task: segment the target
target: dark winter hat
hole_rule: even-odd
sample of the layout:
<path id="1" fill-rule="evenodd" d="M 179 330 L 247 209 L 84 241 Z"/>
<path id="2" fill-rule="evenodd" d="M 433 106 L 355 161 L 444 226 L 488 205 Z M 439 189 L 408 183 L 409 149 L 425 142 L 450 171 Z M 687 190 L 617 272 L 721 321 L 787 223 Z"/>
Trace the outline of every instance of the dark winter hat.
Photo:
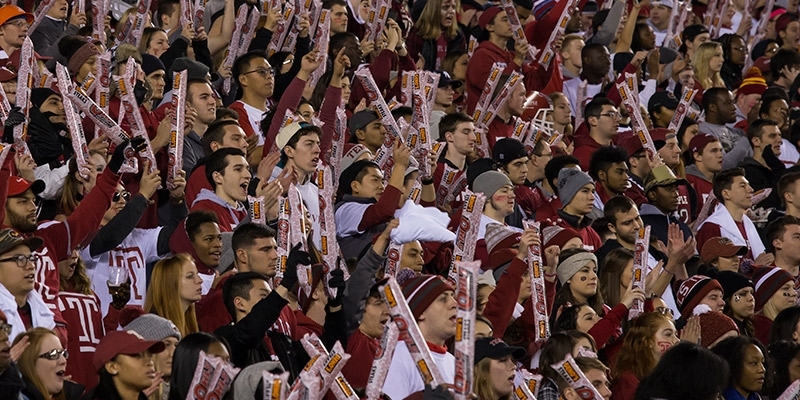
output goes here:
<path id="1" fill-rule="evenodd" d="M 339 190 L 344 194 L 352 194 L 351 184 L 355 179 L 359 172 L 365 168 L 369 167 L 373 167 L 380 170 L 380 167 L 373 161 L 366 159 L 362 159 L 353 163 L 342 172 L 339 178 Z"/>
<path id="2" fill-rule="evenodd" d="M 755 284 L 755 295 L 756 303 L 755 312 L 760 311 L 773 295 L 787 282 L 794 282 L 794 277 L 787 271 L 777 267 L 761 267 L 753 274 L 752 279 Z"/>
<path id="3" fill-rule="evenodd" d="M 489 253 L 490 264 L 488 267 L 491 269 L 495 269 L 509 263 L 517 253 L 517 249 L 521 235 L 519 231 L 513 230 L 499 223 L 487 224 L 484 238 L 486 243 L 487 252 Z M 494 278 L 498 279 L 499 275 Z"/>
<path id="4" fill-rule="evenodd" d="M 31 88 L 30 100 L 32 104 L 35 108 L 41 108 L 42 104 L 51 96 L 54 95 L 61 96 L 53 90 L 49 88 Z"/>
<path id="5" fill-rule="evenodd" d="M 440 276 L 436 275 L 427 275 L 423 274 L 407 280 L 401 283 L 402 290 L 403 294 L 407 301 L 410 309 L 415 318 L 418 319 L 436 299 L 438 296 L 447 291 L 454 291 L 454 288 Z"/>
<path id="6" fill-rule="evenodd" d="M 378 115 L 375 111 L 367 109 L 358 112 L 353 115 L 348 122 L 348 129 L 351 135 L 351 138 L 355 138 L 355 130 L 362 129 L 372 122 L 379 119 Z"/>
<path id="7" fill-rule="evenodd" d="M 497 191 L 506 186 L 514 186 L 506 175 L 501 172 L 492 170 L 483 173 L 474 180 L 473 185 L 473 192 L 477 193 L 481 193 L 485 195 L 487 199 L 491 198 Z"/>
<path id="8" fill-rule="evenodd" d="M 558 194 L 561 200 L 562 208 L 568 205 L 579 191 L 587 184 L 594 183 L 590 176 L 587 173 L 575 168 L 563 168 L 558 175 Z"/>
<path id="9" fill-rule="evenodd" d="M 528 157 L 528 154 L 523 144 L 518 140 L 514 138 L 505 138 L 498 140 L 492 150 L 493 160 L 498 164 L 505 165 L 518 158 Z"/>
<path id="10" fill-rule="evenodd" d="M 145 75 L 149 75 L 155 71 L 162 70 L 166 72 L 166 68 L 162 61 L 158 58 L 152 55 L 143 52 L 142 57 L 142 68 Z"/>
<path id="11" fill-rule="evenodd" d="M 177 72 L 187 70 L 188 72 L 187 80 L 205 80 L 209 72 L 209 68 L 203 64 L 185 57 L 181 57 L 174 60 L 169 72 L 170 77 Z"/>
<path id="12" fill-rule="evenodd" d="M 754 283 L 744 275 L 733 271 L 721 271 L 716 274 L 715 278 L 721 285 L 723 289 L 724 298 L 730 298 L 733 294 L 746 287 L 755 288 Z"/>
<path id="13" fill-rule="evenodd" d="M 709 311 L 699 315 L 701 331 L 701 345 L 706 348 L 708 348 L 727 333 L 732 331 L 738 334 L 739 330 L 735 322 L 728 316 L 720 312 L 715 312 Z"/>
<path id="14" fill-rule="evenodd" d="M 707 276 L 701 275 L 695 275 L 681 283 L 676 298 L 677 304 L 681 313 L 682 318 L 687 319 L 692 315 L 694 309 L 702 300 L 707 294 L 713 290 L 723 291 L 722 287 L 718 281 Z"/>

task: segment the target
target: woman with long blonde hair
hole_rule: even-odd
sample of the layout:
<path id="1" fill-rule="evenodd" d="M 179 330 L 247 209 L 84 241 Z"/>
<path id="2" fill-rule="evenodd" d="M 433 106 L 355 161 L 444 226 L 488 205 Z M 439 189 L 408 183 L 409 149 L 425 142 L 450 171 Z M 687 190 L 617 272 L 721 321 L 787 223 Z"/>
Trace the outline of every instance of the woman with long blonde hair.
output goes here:
<path id="1" fill-rule="evenodd" d="M 29 343 L 28 347 L 23 351 L 17 364 L 25 385 L 22 391 L 23 398 L 30 399 L 53 399 L 64 400 L 79 399 L 85 387 L 67 380 L 66 368 L 69 352 L 63 348 L 57 335 L 52 330 L 40 327 L 31 329 L 17 336 L 14 341 L 15 345 L 27 337 Z"/>
<path id="2" fill-rule="evenodd" d="M 199 331 L 195 310 L 195 303 L 200 300 L 202 293 L 202 282 L 194 262 L 188 254 L 178 254 L 159 261 L 153 268 L 150 284 L 148 288 L 143 308 L 147 312 L 158 315 L 173 322 L 183 336 Z M 175 301 L 177 292 L 179 301 Z"/>
<path id="3" fill-rule="evenodd" d="M 676 329 L 672 320 L 668 315 L 656 312 L 643 314 L 633 321 L 626 335 L 612 374 L 613 382 L 611 387 L 613 399 L 628 400 L 633 400 L 636 389 L 641 379 L 650 374 L 663 354 L 679 341 Z"/>
<path id="4" fill-rule="evenodd" d="M 706 42 L 701 44 L 692 56 L 691 60 L 696 82 L 699 83 L 703 90 L 707 90 L 713 87 L 725 88 L 726 87 L 720 73 L 724 62 L 723 50 L 721 45 L 716 42 Z"/>
<path id="5" fill-rule="evenodd" d="M 479 400 L 500 400 L 509 398 L 514 389 L 513 379 L 516 369 L 515 361 L 523 359 L 527 353 L 523 348 L 510 346 L 499 339 L 488 337 L 476 340 L 475 347 L 475 366 L 473 372 L 473 391 Z"/>
<path id="6" fill-rule="evenodd" d="M 428 0 L 417 17 L 413 11 L 414 27 L 410 32 L 406 41 L 408 54 L 413 60 L 418 60 L 421 56 L 424 61 L 423 69 L 431 71 L 436 70 L 441 70 L 441 64 L 446 54 L 456 51 L 466 51 L 466 40 L 464 34 L 459 27 L 457 16 L 460 6 L 460 0 Z M 446 43 L 446 51 L 441 52 L 438 45 L 441 41 Z"/>

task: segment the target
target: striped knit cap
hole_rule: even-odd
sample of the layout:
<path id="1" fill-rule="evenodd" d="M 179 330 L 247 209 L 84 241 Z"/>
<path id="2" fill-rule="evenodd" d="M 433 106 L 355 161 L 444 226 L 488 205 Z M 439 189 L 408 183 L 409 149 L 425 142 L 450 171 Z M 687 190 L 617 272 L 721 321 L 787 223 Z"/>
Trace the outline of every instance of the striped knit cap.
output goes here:
<path id="1" fill-rule="evenodd" d="M 435 301 L 438 296 L 447 291 L 454 291 L 454 288 L 441 277 L 437 275 L 424 275 L 424 274 L 412 278 L 400 283 L 402 288 L 403 293 L 415 318 L 419 319 L 426 309 Z"/>
<path id="2" fill-rule="evenodd" d="M 751 279 L 755 284 L 755 298 L 756 302 L 755 309 L 756 312 L 760 311 L 775 293 L 787 282 L 794 282 L 793 276 L 787 271 L 777 267 L 762 267 L 755 271 Z"/>
<path id="3" fill-rule="evenodd" d="M 751 67 L 746 73 L 736 92 L 736 96 L 752 94 L 763 94 L 767 88 L 767 84 L 760 71 L 757 67 Z"/>

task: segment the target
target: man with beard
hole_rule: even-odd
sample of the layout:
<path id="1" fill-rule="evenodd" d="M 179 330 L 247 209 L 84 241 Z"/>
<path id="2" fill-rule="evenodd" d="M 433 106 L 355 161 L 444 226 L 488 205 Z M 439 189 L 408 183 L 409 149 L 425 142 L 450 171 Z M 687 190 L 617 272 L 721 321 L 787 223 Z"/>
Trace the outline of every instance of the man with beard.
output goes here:
<path id="1" fill-rule="evenodd" d="M 712 88 L 705 91 L 703 95 L 703 108 L 705 111 L 705 121 L 699 124 L 699 132 L 711 134 L 719 139 L 725 151 L 725 155 L 723 161 L 723 168 L 733 168 L 752 150 L 746 140 L 740 144 L 739 142 L 745 135 L 743 130 L 736 128 L 730 128 L 725 124 L 736 123 L 736 109 L 733 96 L 726 88 Z"/>
<path id="2" fill-rule="evenodd" d="M 70 216 L 63 222 L 46 224 L 40 228 L 37 224 L 36 194 L 44 191 L 44 183 L 40 181 L 30 182 L 20 177 L 10 176 L 8 164 L 13 157 L 9 157 L 0 172 L 0 193 L 7 193 L 0 198 L 5 204 L 3 211 L 3 226 L 14 229 L 27 237 L 35 236 L 43 239 L 44 245 L 33 253 L 38 257 L 35 262 L 36 289 L 41 293 L 44 300 L 56 314 L 55 321 L 59 324 L 65 323 L 57 310 L 57 294 L 60 288 L 60 278 L 57 263 L 69 257 L 71 253 L 86 237 L 90 233 L 97 229 L 116 189 L 120 178 L 118 172 L 124 161 L 127 143 L 118 145 L 106 169 L 97 179 L 94 187 Z M 133 150 L 138 153 L 145 147 L 144 139 L 136 138 L 130 143 Z M 64 334 L 62 341 L 67 340 Z"/>

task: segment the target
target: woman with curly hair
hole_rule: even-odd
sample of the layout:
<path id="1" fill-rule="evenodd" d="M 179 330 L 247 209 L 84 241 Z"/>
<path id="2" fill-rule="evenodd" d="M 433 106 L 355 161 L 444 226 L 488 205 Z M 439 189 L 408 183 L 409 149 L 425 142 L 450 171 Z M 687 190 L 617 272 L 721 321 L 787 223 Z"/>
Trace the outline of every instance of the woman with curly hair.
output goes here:
<path id="1" fill-rule="evenodd" d="M 611 399 L 620 400 L 633 400 L 639 382 L 653 371 L 662 355 L 673 346 L 678 343 L 677 331 L 672 320 L 669 316 L 659 313 L 646 313 L 634 320 L 625 336 L 622 347 L 618 357 L 612 374 L 613 380 L 611 388 L 613 394 Z"/>

